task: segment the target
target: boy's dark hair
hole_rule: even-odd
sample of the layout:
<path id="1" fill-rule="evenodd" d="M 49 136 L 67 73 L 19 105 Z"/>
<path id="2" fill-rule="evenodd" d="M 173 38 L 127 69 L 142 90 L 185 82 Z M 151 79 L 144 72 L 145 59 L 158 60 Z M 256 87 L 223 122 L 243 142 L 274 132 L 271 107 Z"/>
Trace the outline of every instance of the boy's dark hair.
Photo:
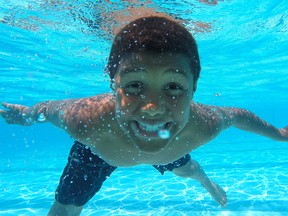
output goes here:
<path id="1" fill-rule="evenodd" d="M 121 59 L 128 53 L 144 51 L 167 52 L 175 52 L 187 55 L 191 62 L 191 67 L 195 80 L 197 80 L 199 76 L 201 67 L 200 68 L 200 63 L 197 46 L 195 40 L 186 28 L 177 22 L 164 17 L 152 16 L 150 17 L 140 18 L 133 21 L 120 30 L 120 32 L 116 35 L 111 49 L 107 68 L 111 79 L 113 79 L 120 63 Z"/>

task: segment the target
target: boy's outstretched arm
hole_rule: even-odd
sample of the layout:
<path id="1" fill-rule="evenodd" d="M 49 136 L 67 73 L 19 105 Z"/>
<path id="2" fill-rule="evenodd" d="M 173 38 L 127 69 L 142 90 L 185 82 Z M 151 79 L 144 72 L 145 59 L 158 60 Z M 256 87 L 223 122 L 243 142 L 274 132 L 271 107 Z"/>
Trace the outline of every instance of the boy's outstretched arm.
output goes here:
<path id="1" fill-rule="evenodd" d="M 104 114 L 108 112 L 110 113 L 111 107 L 113 107 L 113 96 L 106 94 L 108 95 L 100 95 L 93 97 L 55 101 L 49 101 L 38 103 L 31 107 L 14 104 L 2 103 L 2 106 L 7 109 L 0 109 L 0 115 L 4 118 L 7 123 L 12 124 L 18 124 L 26 126 L 32 125 L 34 123 L 40 123 L 49 122 L 58 127 L 62 128 L 69 134 L 75 138 L 81 139 L 81 137 L 86 136 L 90 129 L 96 127 Z"/>
<path id="2" fill-rule="evenodd" d="M 31 107 L 17 104 L 13 104 L 2 102 L 2 106 L 7 109 L 0 109 L 0 114 L 5 120 L 8 124 L 16 124 L 25 126 L 29 126 L 35 123 L 42 123 L 50 121 L 56 125 L 61 127 L 60 122 L 63 121 L 60 116 L 61 115 L 57 115 L 59 110 L 62 109 L 66 109 L 69 105 L 70 104 L 74 104 L 72 103 L 76 100 L 66 100 L 62 101 L 47 101 L 38 103 Z"/>
<path id="3" fill-rule="evenodd" d="M 288 126 L 287 126 L 283 128 L 277 128 L 260 118 L 253 113 L 249 111 L 244 109 L 234 108 L 214 107 L 221 113 L 222 119 L 222 121 L 224 128 L 231 126 L 254 133 L 271 138 L 271 139 L 279 141 L 288 142 Z"/>

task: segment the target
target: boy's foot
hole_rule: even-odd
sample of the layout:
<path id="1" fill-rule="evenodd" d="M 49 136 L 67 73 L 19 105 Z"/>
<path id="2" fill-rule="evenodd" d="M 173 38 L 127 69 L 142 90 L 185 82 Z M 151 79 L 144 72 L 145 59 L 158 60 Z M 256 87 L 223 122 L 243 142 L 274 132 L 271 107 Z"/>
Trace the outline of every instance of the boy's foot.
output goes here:
<path id="1" fill-rule="evenodd" d="M 210 194 L 216 202 L 220 204 L 223 207 L 225 207 L 227 203 L 227 197 L 226 193 L 219 185 L 212 181 L 208 178 L 205 183 L 203 181 L 202 185 Z"/>

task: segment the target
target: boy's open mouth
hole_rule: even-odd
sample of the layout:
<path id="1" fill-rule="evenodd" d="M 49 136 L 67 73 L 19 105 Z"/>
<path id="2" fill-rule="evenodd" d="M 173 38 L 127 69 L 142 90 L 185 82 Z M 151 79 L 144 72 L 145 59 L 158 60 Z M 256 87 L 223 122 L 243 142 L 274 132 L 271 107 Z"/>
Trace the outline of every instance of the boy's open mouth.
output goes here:
<path id="1" fill-rule="evenodd" d="M 170 132 L 170 131 L 172 127 L 172 122 L 161 123 L 155 124 L 150 124 L 142 122 L 134 121 L 131 122 L 131 127 L 134 131 L 136 135 L 139 135 L 148 138 L 159 138 L 159 131 L 163 131 L 164 130 Z"/>

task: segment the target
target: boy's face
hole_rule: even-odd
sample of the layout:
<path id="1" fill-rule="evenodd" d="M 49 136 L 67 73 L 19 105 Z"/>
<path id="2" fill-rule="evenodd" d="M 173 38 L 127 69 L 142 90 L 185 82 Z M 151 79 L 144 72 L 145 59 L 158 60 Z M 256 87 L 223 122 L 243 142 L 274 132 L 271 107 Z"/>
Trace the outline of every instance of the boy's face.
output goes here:
<path id="1" fill-rule="evenodd" d="M 190 104 L 193 97 L 193 86 L 197 84 L 194 82 L 189 60 L 185 55 L 176 53 L 159 53 L 145 52 L 128 54 L 122 58 L 120 65 L 115 76 L 116 88 L 116 114 L 118 123 L 126 133 L 128 133 L 135 146 L 140 150 L 149 153 L 153 153 L 158 152 L 169 146 L 170 141 L 176 138 L 178 133 L 184 128 L 188 121 L 190 112 Z"/>

